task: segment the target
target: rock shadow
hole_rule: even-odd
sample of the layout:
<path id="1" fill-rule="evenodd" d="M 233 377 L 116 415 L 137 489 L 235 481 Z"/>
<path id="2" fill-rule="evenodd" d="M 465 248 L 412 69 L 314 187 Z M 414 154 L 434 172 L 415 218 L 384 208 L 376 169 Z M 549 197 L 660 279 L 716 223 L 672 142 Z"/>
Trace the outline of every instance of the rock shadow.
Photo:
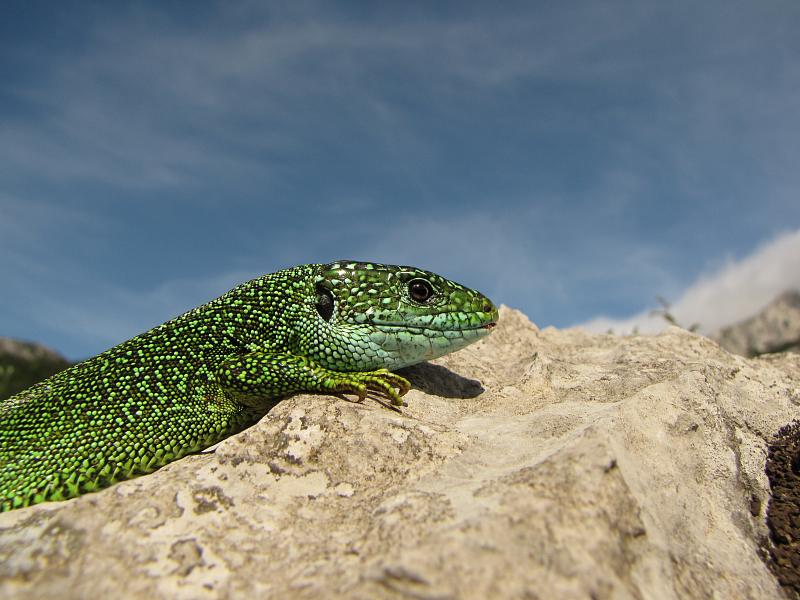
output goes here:
<path id="1" fill-rule="evenodd" d="M 398 370 L 397 373 L 408 379 L 412 383 L 412 387 L 426 393 L 443 397 L 465 399 L 477 397 L 485 390 L 479 381 L 461 376 L 442 366 L 425 362 Z"/>

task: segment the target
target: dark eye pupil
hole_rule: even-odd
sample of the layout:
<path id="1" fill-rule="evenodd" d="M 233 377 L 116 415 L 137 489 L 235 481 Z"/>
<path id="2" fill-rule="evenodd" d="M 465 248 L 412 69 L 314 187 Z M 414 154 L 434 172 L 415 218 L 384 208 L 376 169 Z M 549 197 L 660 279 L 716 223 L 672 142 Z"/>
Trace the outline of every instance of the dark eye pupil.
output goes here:
<path id="1" fill-rule="evenodd" d="M 409 293 L 412 299 L 418 302 L 423 302 L 429 299 L 433 294 L 433 289 L 427 281 L 421 280 L 415 280 L 409 283 Z"/>
<path id="2" fill-rule="evenodd" d="M 329 321 L 332 316 L 334 308 L 334 303 L 333 296 L 330 290 L 321 286 L 317 286 L 316 291 L 316 309 L 319 314 L 325 321 Z"/>

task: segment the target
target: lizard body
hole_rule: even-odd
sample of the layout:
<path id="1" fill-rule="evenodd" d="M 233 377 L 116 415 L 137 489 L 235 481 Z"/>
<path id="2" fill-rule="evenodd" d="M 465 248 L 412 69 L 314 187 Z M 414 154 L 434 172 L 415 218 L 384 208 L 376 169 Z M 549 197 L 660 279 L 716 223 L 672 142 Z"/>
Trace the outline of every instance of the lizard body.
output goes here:
<path id="1" fill-rule="evenodd" d="M 0 403 L 0 511 L 77 496 L 134 476 L 149 473 L 178 458 L 203 449 L 255 423 L 277 399 L 297 392 L 356 393 L 362 400 L 369 390 L 386 397 L 396 406 L 410 386 L 405 379 L 388 371 L 447 354 L 485 336 L 498 320 L 497 308 L 483 295 L 427 271 L 409 267 L 345 261 L 303 265 L 256 278 L 203 305 L 51 377 Z"/>

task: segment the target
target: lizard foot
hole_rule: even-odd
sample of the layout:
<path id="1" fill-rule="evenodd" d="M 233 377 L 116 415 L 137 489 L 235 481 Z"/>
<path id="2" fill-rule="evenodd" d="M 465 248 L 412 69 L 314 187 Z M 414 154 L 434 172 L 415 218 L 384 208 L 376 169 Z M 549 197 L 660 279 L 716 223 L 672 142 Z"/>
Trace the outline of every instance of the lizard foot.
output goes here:
<path id="1" fill-rule="evenodd" d="M 325 383 L 325 387 L 333 392 L 350 392 L 358 395 L 360 403 L 366 398 L 368 391 L 373 391 L 389 399 L 394 406 L 400 406 L 404 404 L 401 397 L 409 391 L 411 386 L 408 380 L 385 369 L 380 369 L 375 371 L 363 372 L 341 373 L 337 377 L 328 379 Z"/>

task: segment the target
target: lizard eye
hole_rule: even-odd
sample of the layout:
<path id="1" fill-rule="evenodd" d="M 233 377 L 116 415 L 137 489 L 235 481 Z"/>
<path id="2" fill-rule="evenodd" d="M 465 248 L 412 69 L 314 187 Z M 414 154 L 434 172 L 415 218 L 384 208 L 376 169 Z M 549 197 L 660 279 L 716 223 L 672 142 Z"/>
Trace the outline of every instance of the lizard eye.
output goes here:
<path id="1" fill-rule="evenodd" d="M 423 303 L 430 299 L 433 295 L 434 291 L 430 283 L 423 279 L 414 279 L 409 282 L 408 287 L 409 296 L 416 302 Z"/>
<path id="2" fill-rule="evenodd" d="M 331 291 L 320 285 L 316 285 L 316 309 L 319 314 L 325 321 L 329 321 L 332 316 L 334 308 L 334 299 Z"/>

